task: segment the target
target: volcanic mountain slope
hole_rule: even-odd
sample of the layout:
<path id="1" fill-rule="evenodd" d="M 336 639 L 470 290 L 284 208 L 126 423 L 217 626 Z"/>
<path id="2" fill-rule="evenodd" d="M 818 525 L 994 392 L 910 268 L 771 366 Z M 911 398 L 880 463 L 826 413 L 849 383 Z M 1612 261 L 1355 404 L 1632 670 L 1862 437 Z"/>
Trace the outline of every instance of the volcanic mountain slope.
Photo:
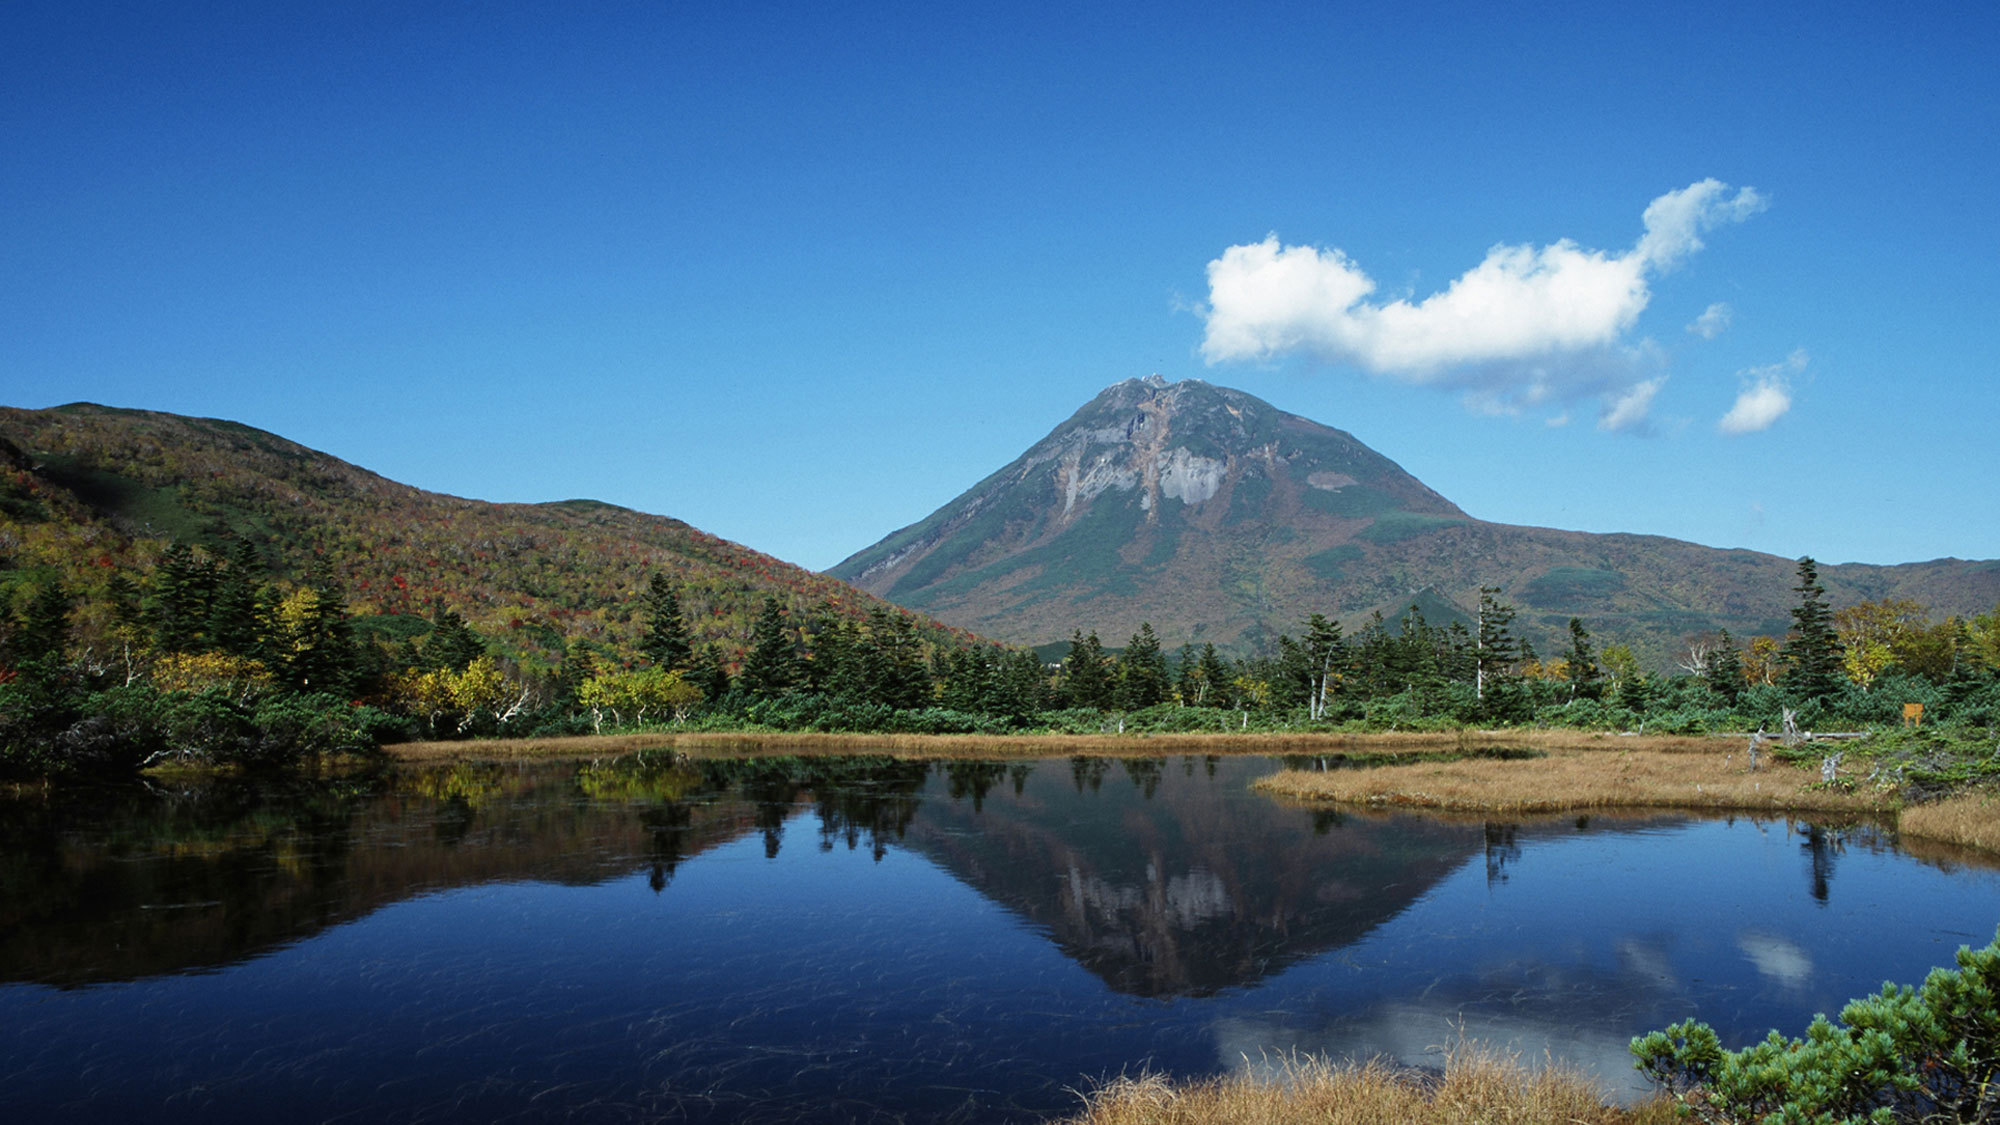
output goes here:
<path id="1" fill-rule="evenodd" d="M 715 641 L 731 659 L 745 646 L 764 595 L 804 610 L 826 605 L 857 620 L 876 610 L 906 612 L 842 583 L 703 532 L 681 521 L 587 500 L 537 504 L 500 504 L 443 495 L 400 484 L 278 436 L 233 422 L 76 404 L 47 410 L 0 409 L 0 608 L 18 575 L 51 575 L 99 606 L 113 573 L 146 574 L 173 540 L 224 552 L 234 539 L 252 542 L 273 578 L 299 580 L 325 565 L 340 582 L 351 608 L 384 626 L 423 625 L 413 617 L 447 606 L 519 657 L 553 663 L 571 641 L 591 642 L 616 652 L 632 644 L 641 629 L 640 595 L 654 572 L 679 584 L 683 609 L 697 642 Z M 918 617 L 918 631 L 947 645 L 975 640 L 963 632 Z"/>
<path id="2" fill-rule="evenodd" d="M 1351 435 L 1277 409 L 1246 393 L 1193 380 L 1169 384 L 1155 375 L 1110 386 L 1026 453 L 936 512 L 842 562 L 828 573 L 948 622 L 1017 643 L 1042 644 L 1092 629 L 1115 645 L 1148 621 L 1170 646 L 1189 641 L 1247 653 L 1321 611 L 1355 628 L 1377 610 L 1392 619 L 1415 601 L 1433 623 L 1476 605 L 1480 586 L 1498 586 L 1519 612 L 1515 628 L 1546 652 L 1554 650 L 1570 616 L 1580 616 L 1601 640 L 1628 642 L 1653 663 L 1663 665 L 1684 637 L 1723 627 L 1740 637 L 1786 630 L 1796 561 L 1753 551 L 1716 549 L 1656 536 L 1587 533 L 1496 524 L 1475 519 Z M 2000 602 L 2000 562 L 1938 561 L 1897 566 L 1825 565 L 1820 572 L 1835 605 L 1882 597 L 1911 597 L 1942 613 L 1980 613 Z"/>

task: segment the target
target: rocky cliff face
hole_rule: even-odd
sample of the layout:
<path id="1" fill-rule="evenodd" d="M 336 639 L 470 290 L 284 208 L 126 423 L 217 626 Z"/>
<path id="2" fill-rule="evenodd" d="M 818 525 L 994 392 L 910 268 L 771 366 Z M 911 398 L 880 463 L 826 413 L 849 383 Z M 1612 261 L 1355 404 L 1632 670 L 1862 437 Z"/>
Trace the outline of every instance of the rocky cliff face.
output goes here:
<path id="1" fill-rule="evenodd" d="M 1191 380 L 1171 384 L 1155 376 L 1112 385 L 1018 458 L 934 513 L 844 561 L 830 574 L 948 622 L 1017 643 L 1044 644 L 1089 629 L 1116 645 L 1148 621 L 1169 645 L 1209 642 L 1238 651 L 1255 649 L 1319 611 L 1356 626 L 1377 609 L 1392 617 L 1418 599 L 1432 619 L 1475 604 L 1480 586 L 1500 586 L 1521 611 L 1516 627 L 1546 651 L 1557 646 L 1570 615 L 1582 616 L 1600 638 L 1626 641 L 1663 666 L 1682 637 L 1723 626 L 1740 636 L 1785 630 L 1794 560 L 1640 535 L 1604 535 L 1492 524 L 1475 519 L 1351 435 L 1285 412 L 1243 392 Z M 2000 602 L 2000 563 L 1945 561 L 1897 567 L 1842 566 L 1821 568 L 1835 603 L 1887 596 L 1911 596 L 1941 612 L 1981 612 Z"/>

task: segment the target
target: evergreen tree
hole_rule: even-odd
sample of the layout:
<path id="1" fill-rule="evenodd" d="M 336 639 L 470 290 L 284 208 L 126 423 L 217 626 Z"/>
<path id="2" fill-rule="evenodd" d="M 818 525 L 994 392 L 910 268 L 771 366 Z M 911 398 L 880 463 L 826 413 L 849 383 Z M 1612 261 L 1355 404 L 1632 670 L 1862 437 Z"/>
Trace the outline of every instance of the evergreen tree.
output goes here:
<path id="1" fill-rule="evenodd" d="M 208 615 L 207 630 L 212 646 L 222 652 L 241 657 L 255 658 L 261 655 L 261 616 L 258 587 L 263 568 L 255 547 L 246 539 L 238 538 L 233 547 L 227 565 L 215 580 L 213 601 Z"/>
<path id="2" fill-rule="evenodd" d="M 767 595 L 754 628 L 751 648 L 745 658 L 741 678 L 744 687 L 755 696 L 766 697 L 781 694 L 791 689 L 800 680 L 796 648 L 787 625 L 785 611 L 775 596 Z"/>
<path id="3" fill-rule="evenodd" d="M 353 639 L 344 597 L 330 570 L 322 564 L 312 584 L 288 602 L 293 611 L 284 625 L 286 636 L 277 672 L 288 685 L 300 691 L 350 696 L 359 674 L 359 653 Z"/>
<path id="4" fill-rule="evenodd" d="M 1200 679 L 1202 687 L 1202 704 L 1213 707 L 1227 707 L 1231 705 L 1233 694 L 1231 684 L 1233 678 L 1227 664 L 1223 661 L 1212 643 L 1206 643 L 1203 648 L 1200 666 Z"/>
<path id="5" fill-rule="evenodd" d="M 1578 617 L 1571 617 L 1569 624 L 1571 643 L 1566 659 L 1571 698 L 1596 698 L 1602 673 L 1598 665 L 1589 634 Z"/>
<path id="6" fill-rule="evenodd" d="M 1175 662 L 1173 678 L 1174 694 L 1182 706 L 1199 706 L 1202 685 L 1199 678 L 1200 672 L 1197 655 L 1192 642 L 1182 644 Z"/>
<path id="7" fill-rule="evenodd" d="M 646 627 L 639 646 L 642 653 L 658 667 L 669 670 L 686 669 L 693 659 L 692 643 L 675 588 L 663 575 L 656 573 L 651 577 L 645 599 Z"/>
<path id="8" fill-rule="evenodd" d="M 446 609 L 440 604 L 434 613 L 432 630 L 424 642 L 421 668 L 462 673 L 477 657 L 486 654 L 486 646 L 477 633 L 472 630 L 456 612 Z"/>
<path id="9" fill-rule="evenodd" d="M 152 595 L 147 608 L 157 647 L 164 652 L 200 652 L 205 647 L 208 610 L 214 591 L 215 579 L 213 571 L 185 545 L 177 542 L 164 553 L 155 571 Z"/>
<path id="10" fill-rule="evenodd" d="M 1087 637 L 1074 630 L 1069 652 L 1063 664 L 1064 691 L 1069 706 L 1102 709 L 1110 707 L 1113 701 L 1113 686 L 1101 643 L 1094 630 Z"/>
<path id="11" fill-rule="evenodd" d="M 1800 597 L 1799 605 L 1791 611 L 1793 629 L 1780 653 L 1790 664 L 1784 683 L 1798 699 L 1809 700 L 1832 694 L 1838 688 L 1841 671 L 1841 649 L 1814 560 L 1807 555 L 1798 561 L 1798 584 L 1792 588 Z"/>
<path id="12" fill-rule="evenodd" d="M 898 709 L 916 709 L 931 705 L 933 694 L 932 677 L 924 659 L 922 643 L 911 620 L 902 614 L 878 608 L 871 612 L 867 642 L 862 651 L 870 699 Z"/>
<path id="13" fill-rule="evenodd" d="M 1140 630 L 1131 637 L 1125 650 L 1118 662 L 1117 705 L 1125 710 L 1138 710 L 1158 704 L 1166 699 L 1169 682 L 1165 658 L 1159 641 L 1149 623 L 1142 623 Z"/>
<path id="14" fill-rule="evenodd" d="M 73 602 L 71 595 L 59 583 L 47 582 L 40 587 L 21 612 L 7 646 L 9 656 L 16 663 L 37 665 L 50 671 L 63 664 L 70 635 L 69 617 Z"/>
<path id="15" fill-rule="evenodd" d="M 1481 587 L 1478 608 L 1478 629 L 1474 643 L 1475 651 L 1474 677 L 1476 699 L 1485 700 L 1490 689 L 1501 685 L 1510 678 L 1520 654 L 1519 645 L 1508 629 L 1516 614 L 1512 607 L 1498 600 L 1499 587 Z"/>
<path id="16" fill-rule="evenodd" d="M 692 665 L 686 678 L 702 691 L 704 700 L 713 701 L 722 698 L 731 688 L 731 681 L 718 646 L 712 642 L 703 646 L 694 656 Z"/>
<path id="17" fill-rule="evenodd" d="M 1741 654 L 1727 630 L 1721 630 L 1716 655 L 1710 668 L 1708 678 L 1710 686 L 1731 706 L 1735 704 L 1745 683 Z"/>
<path id="18" fill-rule="evenodd" d="M 1338 622 L 1329 622 L 1321 613 L 1310 613 L 1301 654 L 1304 658 L 1308 692 L 1309 717 L 1315 721 L 1324 718 L 1337 676 L 1336 670 L 1343 661 L 1345 647 Z"/>
<path id="19" fill-rule="evenodd" d="M 811 688 L 833 697 L 860 701 L 868 698 L 868 680 L 863 641 L 859 629 L 850 621 L 836 616 L 829 610 L 819 617 L 812 639 L 812 657 L 809 668 L 809 683 Z"/>

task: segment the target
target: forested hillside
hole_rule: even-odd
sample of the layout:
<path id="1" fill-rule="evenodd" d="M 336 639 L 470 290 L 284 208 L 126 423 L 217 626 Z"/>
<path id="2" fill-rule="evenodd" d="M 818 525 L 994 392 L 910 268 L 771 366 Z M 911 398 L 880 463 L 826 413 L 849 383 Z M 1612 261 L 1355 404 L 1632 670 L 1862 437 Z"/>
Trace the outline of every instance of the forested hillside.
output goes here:
<path id="1" fill-rule="evenodd" d="M 320 573 L 335 582 L 361 627 L 403 636 L 423 632 L 435 611 L 448 608 L 530 669 L 554 669 L 569 646 L 584 644 L 613 659 L 629 658 L 641 634 L 640 597 L 655 573 L 674 584 L 696 646 L 714 643 L 731 664 L 744 654 L 764 595 L 862 622 L 875 610 L 906 617 L 928 641 L 955 645 L 975 639 L 830 579 L 700 531 L 682 522 L 584 499 L 545 504 L 496 504 L 432 493 L 393 481 L 271 434 L 232 422 L 78 404 L 42 411 L 0 408 L 0 596 L 41 579 L 57 579 L 79 602 L 72 624 L 80 643 L 110 643 L 112 577 L 123 574 L 145 588 L 172 544 L 190 547 L 197 563 L 218 566 L 247 546 L 260 581 L 293 587 Z"/>

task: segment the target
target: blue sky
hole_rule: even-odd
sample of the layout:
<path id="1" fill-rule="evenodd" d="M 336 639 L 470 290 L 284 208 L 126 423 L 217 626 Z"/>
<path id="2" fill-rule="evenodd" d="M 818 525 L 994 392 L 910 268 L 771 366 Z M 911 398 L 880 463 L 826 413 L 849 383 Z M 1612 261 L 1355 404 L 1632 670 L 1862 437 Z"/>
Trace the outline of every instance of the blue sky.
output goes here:
<path id="1" fill-rule="evenodd" d="M 1985 4 L 1361 5 L 519 4 L 15 3 L 0 18 L 0 400 L 33 408 L 79 400 L 237 419 L 421 487 L 504 502 L 590 496 L 677 518 L 797 563 L 822 569 L 926 514 L 1021 452 L 1107 384 L 1150 373 L 1222 383 L 1355 434 L 1481 519 L 1589 530 L 1643 532 L 1837 562 L 2000 557 L 2000 222 L 2000 9 Z"/>

